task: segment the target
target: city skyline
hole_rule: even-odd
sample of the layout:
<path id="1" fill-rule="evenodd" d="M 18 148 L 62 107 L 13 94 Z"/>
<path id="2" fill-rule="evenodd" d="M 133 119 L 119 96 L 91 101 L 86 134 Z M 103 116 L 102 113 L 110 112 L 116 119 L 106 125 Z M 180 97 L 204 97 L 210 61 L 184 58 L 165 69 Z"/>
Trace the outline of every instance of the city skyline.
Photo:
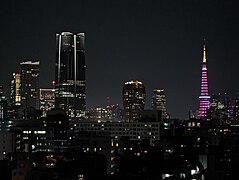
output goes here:
<path id="1" fill-rule="evenodd" d="M 54 77 L 55 49 L 55 33 L 64 31 L 81 32 L 86 32 L 86 51 L 87 107 L 105 106 L 107 102 L 107 96 L 112 104 L 118 103 L 122 107 L 122 96 L 121 92 L 124 82 L 132 79 L 136 79 L 143 82 L 146 88 L 146 110 L 150 107 L 153 88 L 163 88 L 167 97 L 167 108 L 171 117 L 187 118 L 189 108 L 195 110 L 199 107 L 198 97 L 200 93 L 200 70 L 202 55 L 201 47 L 203 37 L 206 37 L 208 58 L 209 90 L 210 94 L 227 93 L 231 96 L 236 96 L 238 89 L 238 80 L 234 77 L 238 77 L 239 73 L 237 69 L 239 56 L 237 52 L 239 47 L 238 24 L 235 23 L 239 16 L 237 10 L 239 6 L 236 1 L 225 2 L 221 1 L 208 2 L 204 1 L 176 1 L 172 2 L 160 1 L 151 2 L 141 1 L 118 1 L 114 2 L 102 1 L 92 3 L 85 1 L 74 2 L 75 6 L 69 4 L 42 2 L 17 2 L 13 1 L 4 3 L 1 8 L 3 27 L 0 32 L 3 43 L 0 51 L 1 59 L 1 76 L 0 81 L 6 91 L 10 92 L 10 82 L 12 73 L 17 71 L 20 62 L 31 59 L 41 61 L 40 71 L 40 88 L 49 88 Z"/>

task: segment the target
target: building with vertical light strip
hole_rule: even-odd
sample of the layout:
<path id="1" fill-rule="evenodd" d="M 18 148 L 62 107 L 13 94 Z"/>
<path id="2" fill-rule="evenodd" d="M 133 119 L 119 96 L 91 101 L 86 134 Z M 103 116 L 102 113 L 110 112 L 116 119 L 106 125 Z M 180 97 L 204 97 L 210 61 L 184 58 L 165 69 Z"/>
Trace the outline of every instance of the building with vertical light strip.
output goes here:
<path id="1" fill-rule="evenodd" d="M 86 100 L 85 83 L 86 82 L 85 77 L 85 33 L 79 33 L 75 34 L 70 32 L 63 32 L 60 34 L 56 34 L 56 55 L 55 78 L 55 103 L 56 107 L 65 110 L 70 117 L 83 117 L 85 113 Z"/>
<path id="2" fill-rule="evenodd" d="M 207 111 L 209 108 L 210 102 L 209 104 L 210 97 L 208 91 L 208 84 L 207 71 L 207 67 L 206 50 L 206 46 L 204 43 L 203 48 L 203 61 L 202 68 L 201 85 L 201 92 L 199 97 L 200 101 L 200 105 L 198 115 L 199 118 L 205 119 L 207 115 Z"/>
<path id="3" fill-rule="evenodd" d="M 11 82 L 11 106 L 15 106 L 13 107 L 20 106 L 21 104 L 21 90 L 20 92 L 21 84 L 21 75 L 18 73 L 13 73 L 13 76 Z"/>

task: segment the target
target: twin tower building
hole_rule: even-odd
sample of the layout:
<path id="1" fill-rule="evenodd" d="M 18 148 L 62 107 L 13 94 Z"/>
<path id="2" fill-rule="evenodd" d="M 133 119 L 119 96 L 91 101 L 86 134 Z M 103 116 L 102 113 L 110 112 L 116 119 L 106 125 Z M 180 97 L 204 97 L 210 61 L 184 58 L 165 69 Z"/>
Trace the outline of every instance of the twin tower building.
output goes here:
<path id="1" fill-rule="evenodd" d="M 86 91 L 85 84 L 86 86 L 85 70 L 86 66 L 85 65 L 85 33 L 79 33 L 75 34 L 68 32 L 63 32 L 60 34 L 56 34 L 56 56 L 55 79 L 55 103 L 56 107 L 62 108 L 64 110 L 68 111 L 71 117 L 79 117 L 83 116 L 86 106 Z"/>

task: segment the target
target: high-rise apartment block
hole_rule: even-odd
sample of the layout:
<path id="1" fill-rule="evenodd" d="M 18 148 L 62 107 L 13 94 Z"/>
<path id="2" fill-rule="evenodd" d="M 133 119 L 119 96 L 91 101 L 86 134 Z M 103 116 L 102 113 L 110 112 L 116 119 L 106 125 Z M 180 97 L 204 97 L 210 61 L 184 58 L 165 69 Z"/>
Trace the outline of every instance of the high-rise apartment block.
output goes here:
<path id="1" fill-rule="evenodd" d="M 26 110 L 30 108 L 39 109 L 39 68 L 40 62 L 38 61 L 26 61 L 21 63 L 20 62 L 21 68 L 21 108 L 22 110 Z"/>
<path id="2" fill-rule="evenodd" d="M 123 104 L 125 112 L 125 120 L 128 121 L 136 121 L 140 119 L 140 112 L 144 109 L 145 103 L 145 95 L 146 97 L 145 91 L 145 87 L 142 83 L 142 82 L 136 80 L 132 80 L 125 83 L 123 87 Z"/>
<path id="3" fill-rule="evenodd" d="M 167 115 L 166 103 L 166 99 L 164 89 L 154 89 L 153 92 L 152 105 L 152 109 L 156 110 L 160 110 L 162 114 L 162 118 L 164 119 L 168 119 L 169 117 L 168 113 Z"/>
<path id="4" fill-rule="evenodd" d="M 56 55 L 55 78 L 55 93 L 56 107 L 61 108 L 67 112 L 70 117 L 79 117 L 84 116 L 85 111 L 86 101 L 85 82 L 86 84 L 85 75 L 85 33 L 80 33 L 74 34 L 70 32 L 63 32 L 60 34 L 56 34 Z"/>

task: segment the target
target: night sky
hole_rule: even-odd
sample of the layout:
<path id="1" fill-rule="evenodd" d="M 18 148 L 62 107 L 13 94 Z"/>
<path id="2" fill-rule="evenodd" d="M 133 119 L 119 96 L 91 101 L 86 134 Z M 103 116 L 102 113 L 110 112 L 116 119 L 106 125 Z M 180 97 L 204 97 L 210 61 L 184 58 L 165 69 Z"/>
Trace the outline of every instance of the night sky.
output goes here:
<path id="1" fill-rule="evenodd" d="M 80 32 L 86 32 L 86 49 L 87 107 L 105 106 L 107 102 L 105 98 L 110 97 L 110 103 L 114 104 L 118 103 L 122 108 L 122 87 L 125 81 L 136 79 L 142 81 L 147 91 L 146 97 L 147 101 L 146 108 L 150 105 L 153 88 L 164 88 L 166 94 L 168 111 L 171 117 L 187 118 L 189 109 L 197 109 L 199 104 L 202 52 L 202 46 L 203 38 L 206 37 L 207 47 L 209 86 L 209 94 L 221 92 L 235 97 L 239 89 L 239 2 L 235 0 L 134 0 L 69 0 L 65 1 L 61 0 L 6 0 L 1 3 L 0 10 L 0 37 L 1 41 L 0 56 L 0 82 L 6 91 L 10 91 L 10 81 L 12 73 L 19 70 L 19 62 L 27 60 L 40 60 L 40 84 L 42 88 L 51 87 L 51 83 L 54 78 L 55 65 L 55 34 L 63 31 Z"/>

